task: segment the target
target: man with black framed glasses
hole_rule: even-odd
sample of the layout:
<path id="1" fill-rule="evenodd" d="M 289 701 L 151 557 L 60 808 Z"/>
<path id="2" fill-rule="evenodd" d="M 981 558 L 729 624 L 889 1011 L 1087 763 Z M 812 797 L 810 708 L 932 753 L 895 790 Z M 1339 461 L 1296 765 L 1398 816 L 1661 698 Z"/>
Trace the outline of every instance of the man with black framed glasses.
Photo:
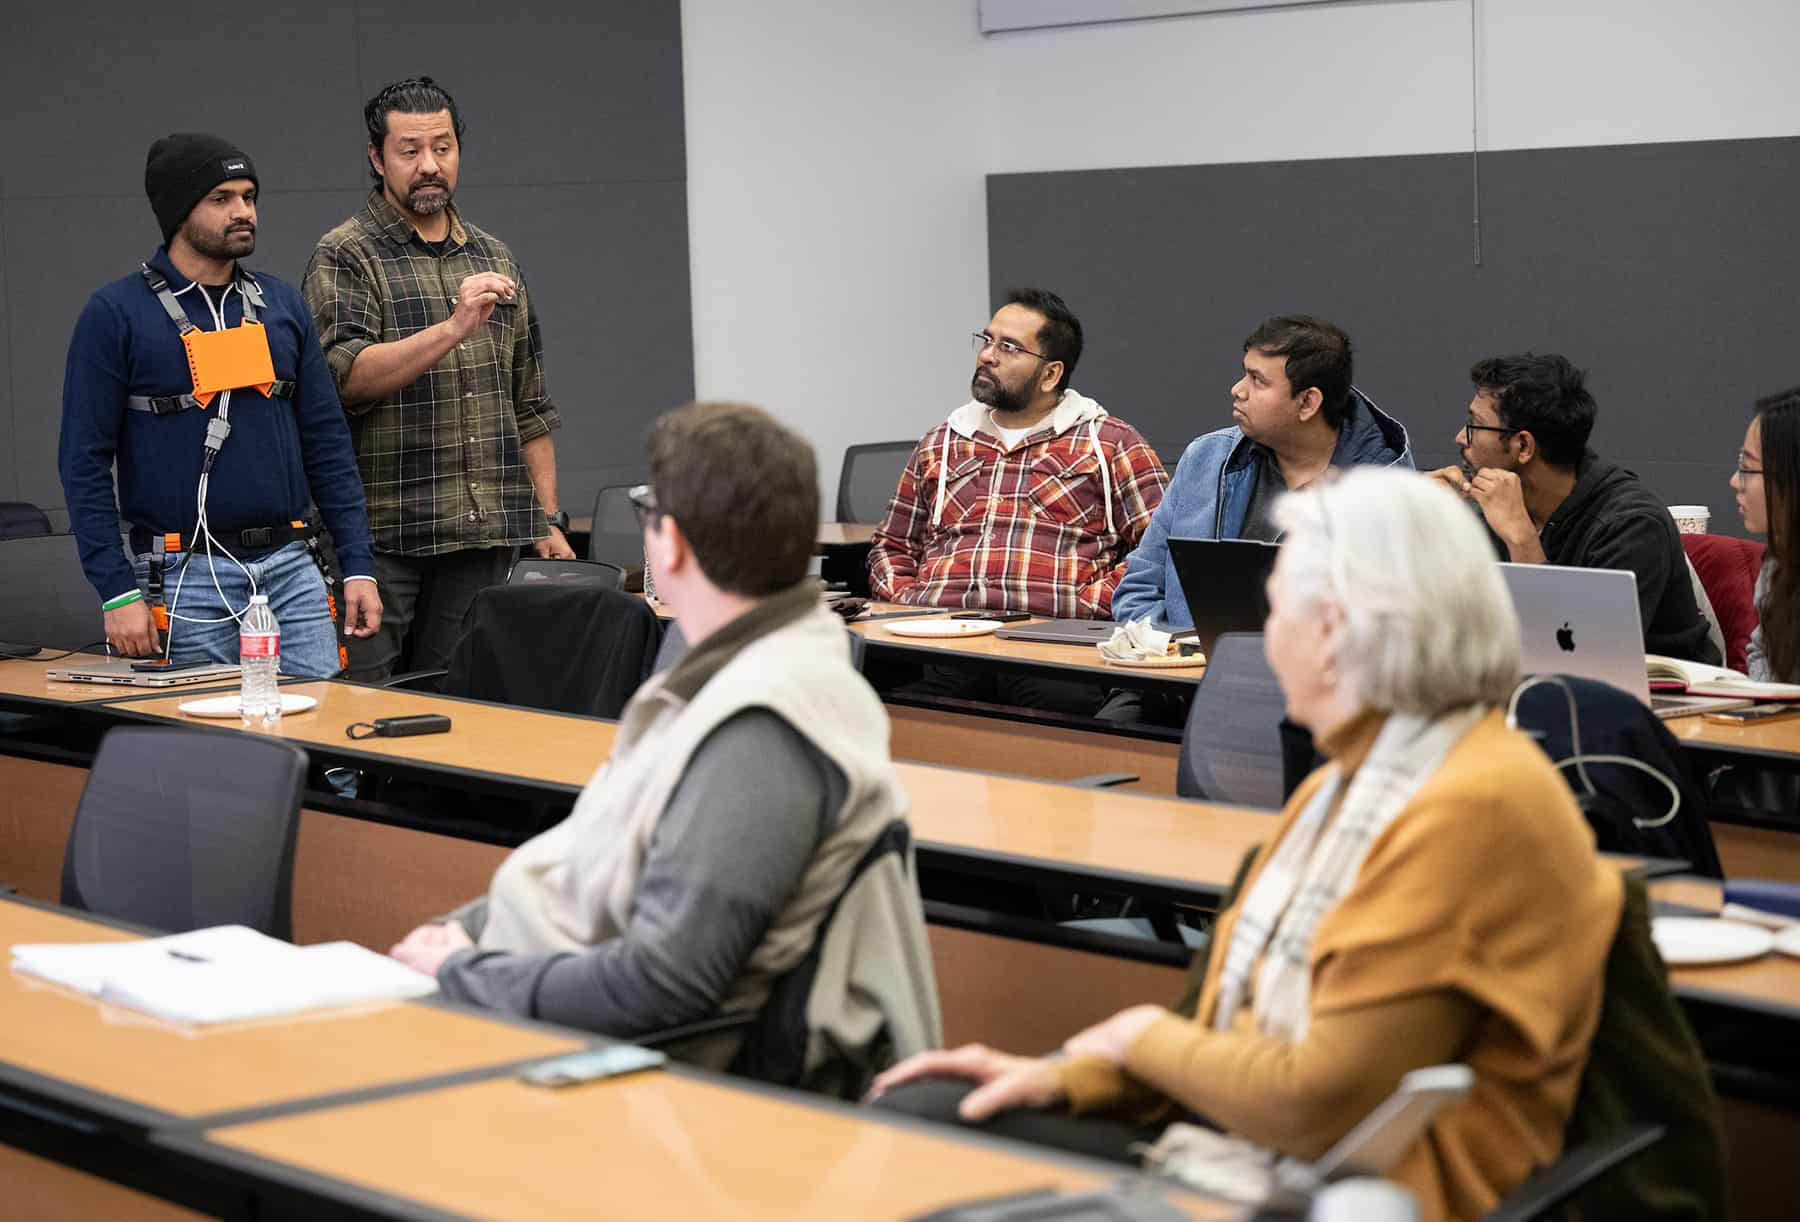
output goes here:
<path id="1" fill-rule="evenodd" d="M 1462 462 L 1430 473 L 1478 508 L 1507 561 L 1630 571 L 1636 577 L 1646 648 L 1651 653 L 1714 664 L 1723 659 L 1700 607 L 1693 575 L 1671 516 L 1661 500 L 1631 471 L 1601 459 L 1587 444 L 1597 415 L 1596 401 L 1585 385 L 1585 374 L 1562 355 L 1527 353 L 1479 360 L 1470 371 L 1475 390 L 1465 421 L 1455 436 Z"/>
<path id="2" fill-rule="evenodd" d="M 1167 475 L 1153 450 L 1136 430 L 1069 386 L 1083 343 L 1081 324 L 1058 295 L 1038 289 L 1014 289 L 983 330 L 971 337 L 976 359 L 970 400 L 921 440 L 904 470 L 886 520 L 875 532 L 868 560 L 871 590 L 878 599 L 916 605 L 1026 612 L 1051 618 L 1107 619 L 1126 557 L 1139 540 L 1163 495 Z"/>

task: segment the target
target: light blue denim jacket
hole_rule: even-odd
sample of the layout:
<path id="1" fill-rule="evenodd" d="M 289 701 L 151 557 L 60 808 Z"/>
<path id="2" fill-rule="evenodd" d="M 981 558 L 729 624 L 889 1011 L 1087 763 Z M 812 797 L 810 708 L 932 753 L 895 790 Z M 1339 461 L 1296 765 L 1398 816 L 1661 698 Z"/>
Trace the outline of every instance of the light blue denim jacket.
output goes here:
<path id="1" fill-rule="evenodd" d="M 1112 617 L 1121 623 L 1149 616 L 1154 626 L 1168 631 L 1190 628 L 1194 623 L 1167 545 L 1168 538 L 1229 539 L 1240 535 L 1262 461 L 1260 449 L 1235 426 L 1214 431 L 1192 441 L 1182 456 L 1168 488 L 1139 543 L 1128 559 L 1126 571 L 1113 596 Z M 1333 465 L 1415 466 L 1406 429 L 1353 386 L 1350 413 L 1340 430 L 1332 459 Z"/>

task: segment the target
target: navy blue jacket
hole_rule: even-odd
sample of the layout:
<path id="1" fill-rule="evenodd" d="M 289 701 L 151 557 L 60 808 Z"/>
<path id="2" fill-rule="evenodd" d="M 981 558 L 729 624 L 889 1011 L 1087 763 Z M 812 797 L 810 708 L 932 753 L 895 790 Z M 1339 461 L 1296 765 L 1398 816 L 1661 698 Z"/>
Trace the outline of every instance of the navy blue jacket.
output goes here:
<path id="1" fill-rule="evenodd" d="M 132 549 L 144 552 L 155 535 L 178 531 L 186 542 L 195 531 L 205 429 L 219 405 L 161 416 L 127 409 L 127 397 L 190 394 L 193 381 L 179 333 L 138 270 L 96 291 L 81 313 L 70 341 L 63 392 L 59 469 L 86 576 L 103 601 L 138 588 L 120 542 L 120 514 L 132 527 Z M 364 497 L 348 427 L 309 312 L 298 290 L 261 272 L 253 277 L 266 302 L 257 315 L 266 328 L 276 378 L 296 382 L 292 399 L 266 398 L 252 389 L 231 393 L 229 432 L 209 481 L 208 519 L 215 537 L 236 552 L 225 532 L 303 519 L 315 502 L 332 536 L 344 575 L 373 575 L 372 544 Z M 171 265 L 164 247 L 149 261 L 166 279 L 191 320 L 206 331 L 218 328 L 204 286 L 195 286 Z M 224 292 L 223 316 L 227 327 L 241 323 L 243 301 L 233 285 Z M 112 476 L 117 459 L 117 509 Z"/>

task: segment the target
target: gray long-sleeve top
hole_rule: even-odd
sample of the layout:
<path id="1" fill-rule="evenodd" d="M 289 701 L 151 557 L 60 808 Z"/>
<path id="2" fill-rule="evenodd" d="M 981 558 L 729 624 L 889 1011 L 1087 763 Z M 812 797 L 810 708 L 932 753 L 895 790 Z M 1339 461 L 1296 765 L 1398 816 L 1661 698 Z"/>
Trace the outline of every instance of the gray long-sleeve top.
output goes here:
<path id="1" fill-rule="evenodd" d="M 583 952 L 529 955 L 477 950 L 457 951 L 438 972 L 440 990 L 452 999 L 626 1038 L 716 1015 L 767 929 L 798 887 L 834 812 L 840 809 L 848 791 L 845 775 L 785 720 L 767 708 L 750 708 L 727 719 L 700 744 L 656 827 L 624 933 Z"/>

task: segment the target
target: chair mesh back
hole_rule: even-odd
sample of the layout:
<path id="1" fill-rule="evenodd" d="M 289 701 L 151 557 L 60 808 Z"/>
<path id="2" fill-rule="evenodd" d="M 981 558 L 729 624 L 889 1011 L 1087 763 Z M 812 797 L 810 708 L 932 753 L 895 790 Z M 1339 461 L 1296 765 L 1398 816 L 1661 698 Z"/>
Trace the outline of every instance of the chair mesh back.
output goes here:
<path id="1" fill-rule="evenodd" d="M 901 474 L 915 447 L 912 440 L 851 446 L 847 448 L 840 476 L 837 500 L 837 521 L 850 523 L 879 524 L 886 519 L 888 506 L 896 492 Z"/>
<path id="2" fill-rule="evenodd" d="M 51 526 L 48 516 L 36 506 L 25 502 L 0 501 L 0 539 L 8 539 L 51 535 Z"/>
<path id="3" fill-rule="evenodd" d="M 1245 806 L 1279 809 L 1286 798 L 1280 725 L 1285 713 L 1285 701 L 1264 656 L 1261 633 L 1225 633 L 1218 638 L 1192 702 L 1181 745 L 1176 788 L 1180 795 Z"/>
<path id="4" fill-rule="evenodd" d="M 103 740 L 77 810 L 64 862 L 62 897 L 64 904 L 174 932 L 236 922 L 283 939 L 291 935 L 289 902 L 295 838 L 307 764 L 306 753 L 286 742 L 257 736 L 171 728 L 124 728 L 111 731 Z"/>
<path id="5" fill-rule="evenodd" d="M 625 570 L 621 565 L 598 561 L 531 557 L 522 557 L 513 564 L 508 576 L 508 584 L 528 584 L 546 581 L 581 581 L 596 582 L 609 589 L 618 590 L 624 588 Z"/>
<path id="6" fill-rule="evenodd" d="M 643 566 L 643 538 L 635 510 L 628 496 L 629 486 L 619 485 L 600 488 L 595 500 L 587 556 L 588 560 L 605 562 L 629 570 Z"/>

